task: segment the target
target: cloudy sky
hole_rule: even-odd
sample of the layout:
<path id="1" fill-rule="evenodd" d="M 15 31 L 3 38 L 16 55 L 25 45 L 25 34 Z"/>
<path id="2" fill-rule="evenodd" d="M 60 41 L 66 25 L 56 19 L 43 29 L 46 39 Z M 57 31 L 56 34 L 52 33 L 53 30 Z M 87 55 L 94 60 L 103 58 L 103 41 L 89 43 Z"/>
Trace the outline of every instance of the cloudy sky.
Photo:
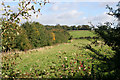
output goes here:
<path id="1" fill-rule="evenodd" d="M 113 22 L 116 20 L 115 18 L 106 14 L 106 13 L 110 11 L 106 9 L 106 6 L 107 4 L 112 7 L 115 7 L 117 3 L 117 1 L 110 1 L 108 2 L 104 0 L 104 1 L 101 0 L 101 2 L 97 1 L 90 1 L 92 2 L 85 0 L 87 1 L 73 0 L 75 1 L 70 0 L 54 1 L 51 0 L 51 2 L 46 4 L 46 5 L 42 7 L 41 11 L 42 12 L 38 14 L 39 16 L 38 18 L 34 17 L 36 16 L 32 14 L 34 13 L 30 13 L 33 15 L 29 21 L 34 21 L 42 23 L 40 24 L 48 25 L 46 24 L 50 25 L 54 25 L 58 24 L 65 25 L 77 25 L 90 24 L 87 22 L 91 22 L 95 25 L 97 25 L 99 23 L 103 23 L 108 21 Z M 17 6 L 18 2 L 17 1 L 15 2 L 11 2 L 8 0 L 7 0 L 6 4 L 8 4 L 12 6 L 13 7 L 11 7 L 13 11 L 17 11 Z M 39 6 L 37 5 L 34 7 L 38 8 Z M 22 22 L 25 22 L 25 20 L 22 20 Z M 0 16 L 1 18 L 1 13 Z M 1 4 L 0 6 L 1 8 Z"/>

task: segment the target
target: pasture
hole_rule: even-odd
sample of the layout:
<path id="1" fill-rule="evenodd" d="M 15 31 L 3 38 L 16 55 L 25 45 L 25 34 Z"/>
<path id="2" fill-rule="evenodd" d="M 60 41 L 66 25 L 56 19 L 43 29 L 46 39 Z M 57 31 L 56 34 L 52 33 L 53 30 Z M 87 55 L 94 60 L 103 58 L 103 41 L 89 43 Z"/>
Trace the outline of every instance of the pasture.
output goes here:
<path id="1" fill-rule="evenodd" d="M 74 31 L 69 31 L 70 35 L 74 37 L 73 38 L 86 37 L 90 37 L 88 36 L 93 37 L 95 36 L 94 31 L 82 30 L 76 30 Z"/>
<path id="2" fill-rule="evenodd" d="M 2 76 L 7 78 L 11 76 L 21 78 L 19 77 L 30 78 L 32 77 L 37 78 L 75 78 L 84 78 L 86 75 L 86 78 L 89 78 L 94 75 L 93 74 L 92 71 L 93 71 L 92 66 L 93 64 L 97 64 L 101 63 L 96 60 L 98 59 L 94 59 L 90 54 L 94 54 L 94 53 L 89 51 L 89 50 L 84 48 L 86 45 L 91 43 L 91 41 L 86 39 L 73 39 L 67 43 L 63 43 L 51 46 L 47 46 L 42 48 L 32 49 L 34 50 L 29 50 L 26 52 L 18 52 L 14 53 L 2 54 L 2 63 L 3 69 Z M 91 37 L 95 36 L 95 34 L 91 32 L 87 31 L 70 31 L 69 33 L 74 37 L 72 38 L 80 37 L 84 36 L 82 37 L 91 36 Z M 101 44 L 98 46 L 93 45 L 94 48 L 97 49 L 101 48 L 101 46 L 103 47 L 101 51 L 102 54 L 106 55 L 111 57 L 113 55 L 109 54 L 105 54 L 105 51 L 110 52 L 112 52 L 111 48 L 107 46 L 102 46 Z M 101 41 L 98 42 L 102 43 Z"/>

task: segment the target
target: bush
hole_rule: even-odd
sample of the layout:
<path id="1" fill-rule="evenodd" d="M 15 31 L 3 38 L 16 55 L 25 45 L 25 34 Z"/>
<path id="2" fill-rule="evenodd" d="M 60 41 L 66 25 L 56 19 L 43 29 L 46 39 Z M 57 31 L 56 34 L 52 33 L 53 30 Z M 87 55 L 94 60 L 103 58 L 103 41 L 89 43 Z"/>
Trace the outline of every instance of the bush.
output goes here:
<path id="1" fill-rule="evenodd" d="M 2 50 L 5 51 L 9 51 L 7 50 L 11 51 L 9 50 L 20 49 L 18 50 L 30 49 L 29 39 L 28 41 L 27 36 L 25 33 L 24 29 L 23 29 L 18 25 L 14 23 L 7 22 L 3 24 L 2 31 Z"/>
<path id="2" fill-rule="evenodd" d="M 23 24 L 20 26 L 26 30 L 26 34 L 27 34 L 29 41 L 30 39 L 31 44 L 33 47 L 34 48 L 40 47 L 48 45 L 50 45 L 52 40 L 52 35 L 49 34 L 51 33 L 47 31 L 42 24 L 37 23 L 39 22 L 35 22 L 31 23 L 27 22 Z"/>
<path id="3" fill-rule="evenodd" d="M 63 43 L 63 42 L 66 42 L 71 39 L 71 38 L 70 34 L 66 31 L 64 29 L 60 29 L 59 27 L 58 28 L 55 27 L 56 28 L 50 26 L 50 28 L 48 26 L 47 29 L 52 32 L 52 34 L 54 34 L 55 39 L 53 39 L 53 42 L 55 44 L 55 43 Z M 52 36 L 53 37 L 53 35 Z M 51 28 L 51 29 L 50 28 Z"/>
<path id="4" fill-rule="evenodd" d="M 28 41 L 27 35 L 26 35 L 22 33 L 18 36 L 17 35 L 15 40 L 16 44 L 16 47 L 14 47 L 20 50 L 27 50 L 32 48 L 32 47 L 29 40 Z"/>
<path id="5" fill-rule="evenodd" d="M 54 31 L 56 40 L 55 41 L 56 43 L 60 43 L 67 42 L 70 37 L 70 35 L 65 31 L 61 31 L 63 30 L 59 31 Z"/>

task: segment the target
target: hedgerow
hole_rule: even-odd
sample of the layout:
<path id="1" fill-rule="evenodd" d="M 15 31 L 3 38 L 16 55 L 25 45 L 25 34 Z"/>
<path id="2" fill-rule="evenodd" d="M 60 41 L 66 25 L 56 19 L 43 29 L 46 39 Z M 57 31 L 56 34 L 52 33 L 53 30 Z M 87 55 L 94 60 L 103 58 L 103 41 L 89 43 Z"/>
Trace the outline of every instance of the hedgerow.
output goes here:
<path id="1" fill-rule="evenodd" d="M 3 31 L 2 38 L 2 50 L 5 51 L 18 50 L 26 50 L 40 47 L 54 45 L 52 44 L 67 42 L 70 37 L 69 33 L 64 30 L 61 28 L 62 29 L 55 27 L 57 28 L 51 27 L 51 30 L 49 30 L 41 24 L 37 22 L 28 22 L 24 23 L 20 26 L 14 23 L 10 23 L 8 22 L 5 24 L 2 25 L 7 27 L 2 28 L 2 33 Z"/>
<path id="2" fill-rule="evenodd" d="M 30 49 L 31 47 L 28 39 L 24 29 L 22 28 L 18 25 L 14 23 L 5 22 L 7 23 L 3 24 L 2 31 L 2 51 L 6 52 L 6 51 L 18 49 L 21 50 Z M 7 27 L 4 27 L 5 26 Z"/>

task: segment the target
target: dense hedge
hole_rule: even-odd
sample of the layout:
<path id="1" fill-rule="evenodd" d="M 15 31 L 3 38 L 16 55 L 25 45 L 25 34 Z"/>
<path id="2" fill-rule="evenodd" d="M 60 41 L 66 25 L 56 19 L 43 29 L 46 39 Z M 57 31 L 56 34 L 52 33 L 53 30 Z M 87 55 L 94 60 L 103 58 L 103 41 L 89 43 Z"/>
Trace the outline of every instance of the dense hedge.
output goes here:
<path id="1" fill-rule="evenodd" d="M 45 29 L 43 25 L 42 25 L 37 22 L 35 22 L 31 23 L 27 22 L 23 24 L 20 26 L 26 30 L 26 34 L 27 34 L 29 40 L 30 40 L 32 47 L 33 48 L 42 47 L 43 46 L 50 45 L 52 41 L 52 36 L 50 32 Z"/>
<path id="2" fill-rule="evenodd" d="M 31 48 L 31 47 L 30 43 L 28 39 L 24 29 L 17 25 L 18 24 L 12 23 L 7 22 L 3 24 L 2 29 L 2 51 L 14 50 L 13 49 L 15 50 L 16 49 L 22 50 L 29 49 Z"/>
<path id="3" fill-rule="evenodd" d="M 48 30 L 45 26 L 44 28 L 44 25 L 40 24 L 37 22 L 28 22 L 24 23 L 20 26 L 14 23 L 10 23 L 8 22 L 3 24 L 2 33 L 3 31 L 2 38 L 2 49 L 3 51 L 14 50 L 26 50 L 40 47 L 52 45 L 58 43 L 67 42 L 70 37 L 69 33 L 62 29 L 63 28 L 58 28 L 50 27 L 52 28 Z"/>

